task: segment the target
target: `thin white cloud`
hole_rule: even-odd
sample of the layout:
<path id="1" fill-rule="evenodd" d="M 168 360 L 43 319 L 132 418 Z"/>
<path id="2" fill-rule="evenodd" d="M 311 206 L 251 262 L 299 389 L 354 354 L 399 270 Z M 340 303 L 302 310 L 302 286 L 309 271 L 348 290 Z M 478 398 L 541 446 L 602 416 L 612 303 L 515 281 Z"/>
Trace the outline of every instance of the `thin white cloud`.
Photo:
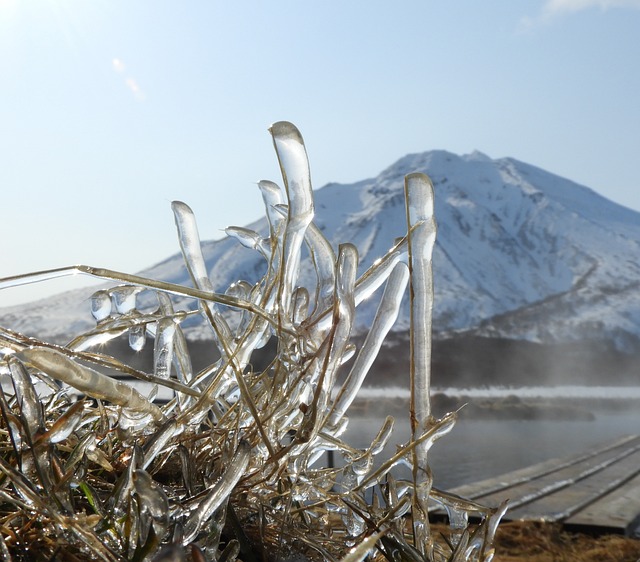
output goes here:
<path id="1" fill-rule="evenodd" d="M 534 17 L 524 17 L 521 22 L 525 28 L 530 27 L 538 23 L 548 22 L 562 16 L 574 14 L 585 10 L 594 9 L 599 9 L 603 11 L 616 8 L 636 9 L 640 10 L 640 0 L 545 0 L 539 15 Z"/>
<path id="2" fill-rule="evenodd" d="M 584 10 L 594 8 L 599 8 L 604 11 L 613 8 L 631 8 L 640 9 L 640 0 L 546 0 L 543 9 L 543 16 L 552 17 L 560 15 L 573 13 Z"/>

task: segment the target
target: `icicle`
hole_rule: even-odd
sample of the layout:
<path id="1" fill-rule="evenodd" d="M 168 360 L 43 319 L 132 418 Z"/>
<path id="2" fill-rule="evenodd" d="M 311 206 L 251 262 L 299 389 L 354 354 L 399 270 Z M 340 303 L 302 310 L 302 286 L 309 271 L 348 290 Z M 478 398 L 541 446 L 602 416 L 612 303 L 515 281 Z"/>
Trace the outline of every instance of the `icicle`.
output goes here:
<path id="1" fill-rule="evenodd" d="M 135 490 L 141 500 L 140 504 L 142 509 L 148 511 L 152 518 L 156 520 L 168 523 L 169 511 L 168 499 L 159 484 L 155 482 L 145 470 L 138 469 L 133 472 L 133 482 Z"/>
<path id="2" fill-rule="evenodd" d="M 83 437 L 82 437 L 73 450 L 67 460 L 64 466 L 65 472 L 68 472 L 74 468 L 82 459 L 89 447 L 95 446 L 95 434 L 89 432 Z"/>
<path id="3" fill-rule="evenodd" d="M 332 370 L 333 374 L 340 363 L 347 348 L 355 316 L 355 303 L 354 294 L 356 274 L 358 262 L 358 250 L 352 243 L 340 244 L 337 262 L 335 288 L 334 321 L 334 326 L 331 356 Z M 330 380 L 333 385 L 333 376 Z"/>
<path id="4" fill-rule="evenodd" d="M 387 279 L 395 267 L 398 262 L 404 260 L 407 252 L 407 239 L 404 238 L 393 248 L 386 253 L 383 257 L 376 260 L 372 266 L 358 279 L 355 296 L 357 305 L 369 298 Z"/>
<path id="5" fill-rule="evenodd" d="M 381 428 L 375 438 L 373 439 L 369 449 L 369 453 L 374 456 L 380 454 L 386 445 L 392 433 L 394 425 L 394 418 L 390 416 L 387 416 Z"/>
<path id="6" fill-rule="evenodd" d="M 225 294 L 241 299 L 248 300 L 252 299 L 252 291 L 254 287 L 246 281 L 241 280 L 233 283 L 226 290 Z M 240 311 L 240 319 L 235 330 L 236 338 L 240 338 L 249 327 L 250 323 L 255 320 L 255 317 L 247 311 Z"/>
<path id="7" fill-rule="evenodd" d="M 178 377 L 181 382 L 187 384 L 193 379 L 193 370 L 189 351 L 184 333 L 180 323 L 175 323 L 175 330 L 174 345 L 175 347 L 174 360 Z M 166 293 L 158 292 L 157 296 L 161 311 L 164 316 L 174 316 L 174 309 L 170 298 Z M 181 398 L 182 392 L 179 396 Z"/>
<path id="8" fill-rule="evenodd" d="M 133 447 L 129 463 L 116 482 L 112 493 L 108 499 L 108 505 L 112 506 L 113 510 L 118 514 L 126 513 L 127 505 L 130 501 L 131 493 L 133 489 L 133 475 L 138 465 L 139 458 L 141 453 L 138 447 Z"/>
<path id="9" fill-rule="evenodd" d="M 170 378 L 173 355 L 174 339 L 176 331 L 176 323 L 172 317 L 158 320 L 157 325 L 156 336 L 154 350 L 154 375 L 160 378 L 165 379 Z"/>
<path id="10" fill-rule="evenodd" d="M 128 341 L 131 349 L 137 352 L 141 351 L 143 349 L 146 342 L 146 326 L 143 324 L 139 324 L 131 327 L 129 331 Z"/>

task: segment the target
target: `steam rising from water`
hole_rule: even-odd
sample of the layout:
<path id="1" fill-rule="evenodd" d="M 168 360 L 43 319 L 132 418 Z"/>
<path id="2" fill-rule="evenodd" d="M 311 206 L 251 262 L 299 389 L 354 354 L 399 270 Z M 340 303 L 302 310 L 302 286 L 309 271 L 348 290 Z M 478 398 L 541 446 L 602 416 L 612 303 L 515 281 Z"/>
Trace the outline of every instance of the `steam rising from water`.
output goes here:
<path id="1" fill-rule="evenodd" d="M 502 398 L 513 395 L 523 398 L 539 399 L 564 399 L 568 398 L 585 399 L 627 399 L 640 400 L 640 386 L 621 387 L 560 385 L 558 386 L 538 386 L 522 387 L 496 386 L 465 388 L 453 387 L 432 388 L 433 393 L 441 393 L 451 396 L 466 396 L 472 398 Z M 397 387 L 380 388 L 366 387 L 359 390 L 359 397 L 364 398 L 409 398 L 409 389 Z"/>

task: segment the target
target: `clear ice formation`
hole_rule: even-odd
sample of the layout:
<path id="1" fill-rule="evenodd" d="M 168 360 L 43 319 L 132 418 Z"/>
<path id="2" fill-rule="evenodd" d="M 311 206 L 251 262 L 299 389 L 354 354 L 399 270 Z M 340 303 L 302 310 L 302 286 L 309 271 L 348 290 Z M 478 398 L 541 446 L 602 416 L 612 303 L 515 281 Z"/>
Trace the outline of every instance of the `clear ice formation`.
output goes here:
<path id="1" fill-rule="evenodd" d="M 96 291 L 89 303 L 96 327 L 61 347 L 0 328 L 0 413 L 2 449 L 0 471 L 3 511 L 11 507 L 15 513 L 0 528 L 0 551 L 8 561 L 29 543 L 49 557 L 62 550 L 80 558 L 108 560 L 365 560 L 492 560 L 494 531 L 506 507 L 493 510 L 433 488 L 427 453 L 434 442 L 452 429 L 456 413 L 433 419 L 429 399 L 433 282 L 431 257 L 436 235 L 431 181 L 422 173 L 406 177 L 407 234 L 358 279 L 358 250 L 347 242 L 334 249 L 314 222 L 313 194 L 306 151 L 301 134 L 290 122 L 276 122 L 270 129 L 283 178 L 283 188 L 270 181 L 258 182 L 270 228 L 266 238 L 246 228 L 229 227 L 226 234 L 265 257 L 265 274 L 259 281 L 239 280 L 221 293 L 214 291 L 201 250 L 195 215 L 184 202 L 172 203 L 180 246 L 193 288 L 89 266 L 76 266 L 1 279 L 0 288 L 80 273 L 117 282 L 113 289 Z M 408 285 L 411 305 L 410 443 L 400 444 L 391 459 L 378 458 L 393 436 L 394 419 L 388 416 L 368 449 L 355 449 L 343 440 L 350 408 L 396 318 Z M 206 322 L 220 359 L 198 372 L 194 372 L 181 322 L 196 313 Z M 153 370 L 146 373 L 102 352 L 101 344 L 123 336 L 136 353 L 153 339 Z M 351 340 L 357 306 L 384 285 L 377 313 L 363 344 L 357 350 Z M 440 542 L 430 531 L 429 512 L 439 505 L 448 515 L 451 536 Z M 171 400 L 160 404 L 114 374 L 148 382 L 171 393 Z M 265 370 L 253 370 L 252 353 L 272 340 L 277 349 Z M 315 287 L 300 286 L 301 255 L 305 245 L 315 271 Z M 137 309 L 137 295 L 144 291 L 155 294 L 158 307 L 152 312 Z M 175 310 L 174 295 L 198 301 L 195 312 Z M 412 480 L 396 479 L 393 468 L 402 464 L 412 468 Z M 338 468 L 326 463 L 327 451 L 344 459 Z M 28 521 L 37 520 L 42 533 L 35 542 Z M 350 371 L 340 376 L 346 361 L 356 355 Z"/>

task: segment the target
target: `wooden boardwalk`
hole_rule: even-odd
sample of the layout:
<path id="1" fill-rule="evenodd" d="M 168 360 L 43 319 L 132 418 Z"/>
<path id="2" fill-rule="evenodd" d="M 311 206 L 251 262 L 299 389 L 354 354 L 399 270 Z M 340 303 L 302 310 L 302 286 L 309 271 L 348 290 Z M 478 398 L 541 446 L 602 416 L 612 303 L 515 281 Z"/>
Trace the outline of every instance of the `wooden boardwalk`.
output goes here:
<path id="1" fill-rule="evenodd" d="M 455 488 L 451 492 L 489 506 L 496 506 L 509 499 L 509 508 L 504 520 L 539 520 L 561 522 L 569 530 L 581 530 L 596 533 L 617 533 L 640 537 L 640 435 L 623 437 L 605 445 L 571 457 L 550 460 L 519 470 L 493 478 Z"/>

